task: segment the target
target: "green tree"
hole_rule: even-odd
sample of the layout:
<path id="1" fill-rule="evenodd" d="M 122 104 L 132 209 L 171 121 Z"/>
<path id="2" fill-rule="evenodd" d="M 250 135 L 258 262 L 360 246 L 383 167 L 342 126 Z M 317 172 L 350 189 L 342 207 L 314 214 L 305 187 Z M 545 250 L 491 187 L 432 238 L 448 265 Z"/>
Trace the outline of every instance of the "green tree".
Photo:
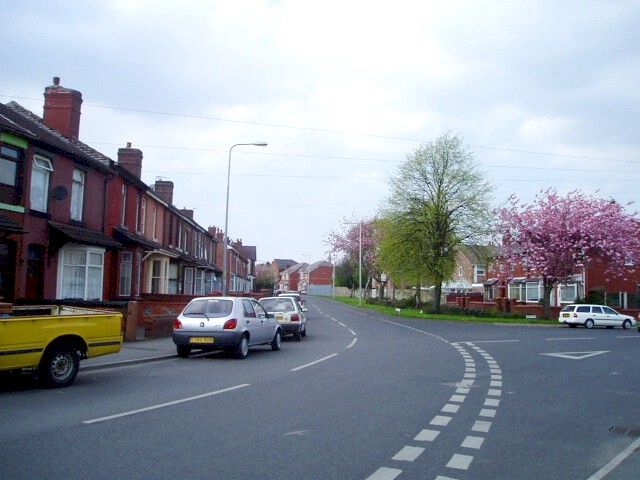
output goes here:
<path id="1" fill-rule="evenodd" d="M 349 288 L 352 296 L 357 286 L 358 266 L 351 261 L 349 257 L 345 256 L 336 266 L 335 271 L 336 276 L 335 281 L 336 286 Z"/>
<path id="2" fill-rule="evenodd" d="M 460 137 L 446 132 L 432 142 L 419 146 L 400 166 L 390 180 L 391 194 L 386 211 L 381 215 L 391 221 L 396 232 L 394 242 L 402 261 L 415 264 L 408 271 L 418 270 L 424 274 L 423 278 L 433 285 L 435 309 L 440 312 L 442 283 L 450 278 L 453 272 L 456 251 L 462 243 L 483 238 L 490 233 L 492 224 L 491 201 L 492 187 L 470 151 L 465 148 Z"/>

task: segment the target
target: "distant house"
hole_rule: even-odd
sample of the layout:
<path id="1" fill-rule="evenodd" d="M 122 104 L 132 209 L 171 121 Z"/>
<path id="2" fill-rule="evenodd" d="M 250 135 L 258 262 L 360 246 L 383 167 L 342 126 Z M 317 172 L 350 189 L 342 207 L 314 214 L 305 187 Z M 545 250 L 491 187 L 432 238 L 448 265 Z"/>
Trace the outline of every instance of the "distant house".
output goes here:
<path id="1" fill-rule="evenodd" d="M 484 283 L 487 278 L 487 273 L 496 255 L 496 248 L 489 245 L 461 245 L 457 251 L 454 271 L 451 279 L 443 284 L 443 294 L 456 293 L 471 293 L 473 292 L 482 293 L 484 289 Z"/>
<path id="2" fill-rule="evenodd" d="M 279 285 L 279 289 L 285 291 L 300 291 L 301 275 L 302 271 L 309 265 L 306 263 L 297 263 L 284 270 L 281 274 Z"/>
<path id="3" fill-rule="evenodd" d="M 306 277 L 305 281 L 308 282 L 307 289 L 308 294 L 315 295 L 332 295 L 333 273 L 334 268 L 332 263 L 328 261 L 319 261 L 309 265 L 306 269 Z"/>

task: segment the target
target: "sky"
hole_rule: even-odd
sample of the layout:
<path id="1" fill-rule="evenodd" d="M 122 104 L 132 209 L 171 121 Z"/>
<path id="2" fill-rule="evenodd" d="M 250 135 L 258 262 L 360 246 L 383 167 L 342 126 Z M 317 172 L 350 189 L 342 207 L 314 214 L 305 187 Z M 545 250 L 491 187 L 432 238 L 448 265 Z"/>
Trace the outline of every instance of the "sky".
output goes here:
<path id="1" fill-rule="evenodd" d="M 498 208 L 513 193 L 527 203 L 548 187 L 564 193 L 577 189 L 626 204 L 637 200 L 640 157 L 640 3 L 636 1 L 528 1 L 524 2 L 430 1 L 358 2 L 346 1 L 166 1 L 136 0 L 44 2 L 0 0 L 3 27 L 0 31 L 0 103 L 15 101 L 41 116 L 44 90 L 57 75 L 64 87 L 79 90 L 83 96 L 80 139 L 111 158 L 128 142 L 143 151 L 142 180 L 151 185 L 159 178 L 174 181 L 174 205 L 195 210 L 194 218 L 200 225 L 224 227 L 228 151 L 233 144 L 267 142 L 267 147 L 239 146 L 231 154 L 229 237 L 257 247 L 258 263 L 282 257 L 311 263 L 328 257 L 327 234 L 349 228 L 346 223 L 374 217 L 389 196 L 388 179 L 414 149 L 448 131 L 461 136 L 494 187 L 492 203 Z"/>

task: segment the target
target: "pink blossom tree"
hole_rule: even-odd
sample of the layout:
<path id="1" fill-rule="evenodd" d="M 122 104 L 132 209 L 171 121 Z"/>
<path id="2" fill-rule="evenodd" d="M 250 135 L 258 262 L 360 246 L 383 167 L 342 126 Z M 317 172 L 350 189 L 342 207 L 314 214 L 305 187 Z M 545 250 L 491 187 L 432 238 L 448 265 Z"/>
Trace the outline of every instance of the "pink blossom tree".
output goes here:
<path id="1" fill-rule="evenodd" d="M 548 319 L 550 315 L 550 294 L 556 285 L 567 283 L 571 277 L 594 261 L 603 261 L 607 266 L 607 272 L 613 276 L 622 276 L 629 271 L 630 262 L 636 266 L 640 260 L 640 223 L 636 215 L 626 213 L 623 206 L 615 201 L 588 197 L 576 190 L 563 197 L 551 189 L 537 195 L 532 205 L 523 205 L 514 195 L 510 198 L 508 206 L 497 211 L 499 222 L 497 233 L 501 251 L 498 261 L 506 265 L 520 264 L 529 275 L 541 278 L 543 287 L 543 304 L 544 318 Z"/>
<path id="2" fill-rule="evenodd" d="M 343 231 L 329 233 L 328 242 L 333 252 L 340 252 L 346 255 L 352 264 L 358 265 L 360 252 L 360 222 L 362 225 L 362 273 L 364 282 L 370 276 L 377 280 L 380 284 L 380 274 L 377 263 L 377 251 L 376 222 L 374 219 L 366 220 L 363 219 L 359 220 L 345 220 Z"/>

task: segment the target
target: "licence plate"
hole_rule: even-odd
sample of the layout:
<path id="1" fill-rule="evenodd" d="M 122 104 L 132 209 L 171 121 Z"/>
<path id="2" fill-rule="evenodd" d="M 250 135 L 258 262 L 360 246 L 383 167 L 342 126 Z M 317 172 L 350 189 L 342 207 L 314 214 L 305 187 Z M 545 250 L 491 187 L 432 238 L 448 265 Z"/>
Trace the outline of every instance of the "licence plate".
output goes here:
<path id="1" fill-rule="evenodd" d="M 284 320 L 284 315 L 282 314 L 276 314 L 276 317 L 275 315 L 276 320 Z"/>
<path id="2" fill-rule="evenodd" d="M 211 344 L 215 341 L 214 337 L 190 337 L 189 342 L 195 344 Z"/>
<path id="3" fill-rule="evenodd" d="M 567 318 L 571 316 L 570 315 L 569 313 L 563 313 L 563 318 Z"/>

